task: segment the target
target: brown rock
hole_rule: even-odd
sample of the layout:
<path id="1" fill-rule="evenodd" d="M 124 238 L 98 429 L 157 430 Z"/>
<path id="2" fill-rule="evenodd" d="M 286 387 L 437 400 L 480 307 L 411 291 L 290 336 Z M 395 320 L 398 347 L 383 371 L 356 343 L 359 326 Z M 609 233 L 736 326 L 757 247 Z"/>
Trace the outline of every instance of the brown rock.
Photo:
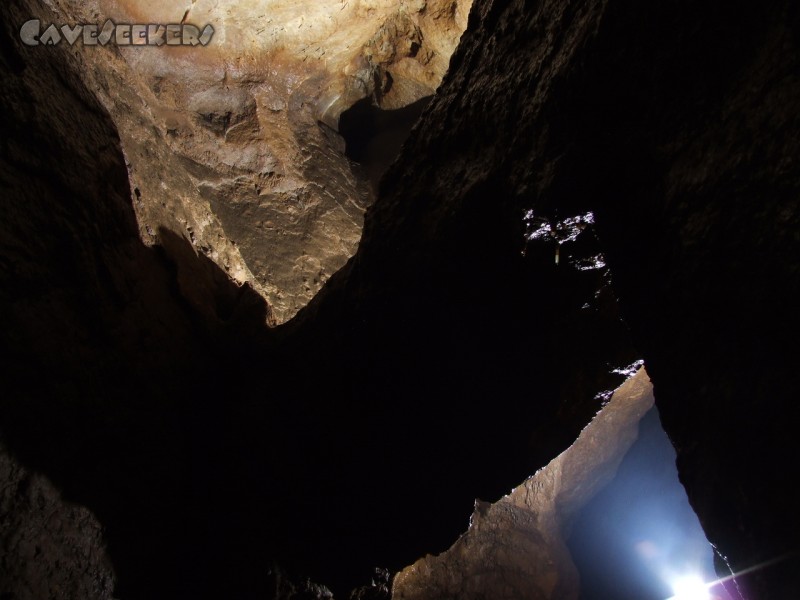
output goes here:
<path id="1" fill-rule="evenodd" d="M 0 553 L 0 596 L 17 600 L 39 600 L 46 597 L 55 600 L 68 600 L 79 598 L 89 600 L 109 600 L 113 598 L 115 575 L 106 553 L 102 526 L 94 515 L 84 507 L 67 502 L 48 478 L 25 469 L 0 443 Z"/>
<path id="2" fill-rule="evenodd" d="M 522 598 L 560 600 L 578 599 L 579 579 L 565 542 L 563 532 L 572 515 L 611 479 L 625 454 L 636 439 L 639 421 L 653 405 L 652 387 L 645 372 L 642 368 L 637 374 L 622 385 L 589 425 L 585 428 L 572 446 L 494 505 L 477 500 L 469 528 L 450 549 L 439 555 L 424 558 L 395 575 L 391 597 L 397 600 L 428 600 L 443 599 L 476 600 L 485 598 L 515 600 Z"/>
<path id="3" fill-rule="evenodd" d="M 243 2 L 232 9 L 220 3 L 197 0 L 185 11 L 169 3 L 102 0 L 82 4 L 59 0 L 52 4 L 62 20 L 79 23 L 115 22 L 176 23 L 186 21 L 216 27 L 214 42 L 205 48 L 99 48 L 80 54 L 82 78 L 97 94 L 117 126 L 128 161 L 132 189 L 138 190 L 136 210 L 143 241 L 159 245 L 158 231 L 170 231 L 190 241 L 197 251 L 214 262 L 240 285 L 248 283 L 270 303 L 272 324 L 289 320 L 355 252 L 372 190 L 353 172 L 335 132 L 321 130 L 320 121 L 335 129 L 341 112 L 365 96 L 387 97 L 386 107 L 402 107 L 434 92 L 447 68 L 447 60 L 466 24 L 467 0 L 461 0 L 448 19 L 426 19 L 426 4 L 401 5 L 373 0 L 315 5 L 314 11 L 291 2 L 271 2 L 268 12 Z M 420 68 L 413 55 L 422 45 L 440 58 Z M 354 74 L 351 66 L 362 60 L 367 56 L 364 68 Z M 399 66 L 403 59 L 411 59 L 413 65 Z"/>

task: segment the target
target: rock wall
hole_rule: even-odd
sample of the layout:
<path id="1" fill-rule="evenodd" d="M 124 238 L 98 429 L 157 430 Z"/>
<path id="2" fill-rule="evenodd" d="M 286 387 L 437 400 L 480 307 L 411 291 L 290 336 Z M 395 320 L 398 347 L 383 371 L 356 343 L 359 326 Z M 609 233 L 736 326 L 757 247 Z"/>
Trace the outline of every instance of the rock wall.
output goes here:
<path id="1" fill-rule="evenodd" d="M 112 585 L 101 562 L 98 521 L 102 525 L 117 584 L 114 592 L 122 597 L 153 597 L 176 592 L 164 584 L 177 576 L 184 588 L 192 586 L 179 559 L 189 553 L 174 552 L 174 540 L 190 531 L 192 489 L 185 451 L 187 418 L 173 421 L 177 403 L 204 394 L 217 395 L 225 387 L 208 381 L 213 368 L 225 371 L 225 360 L 237 361 L 236 347 L 224 341 L 264 327 L 268 307 L 248 285 L 240 286 L 175 234 L 161 233 L 171 251 L 148 247 L 140 240 L 124 156 L 113 122 L 80 77 L 82 64 L 64 48 L 46 48 L 38 55 L 24 55 L 15 25 L 32 16 L 21 2 L 3 4 L 4 21 L 0 31 L 0 63 L 4 85 L 0 100 L 3 140 L 0 150 L 0 231 L 3 258 L 0 265 L 0 345 L 4 359 L 1 366 L 0 429 L 15 461 L 2 458 L 12 477 L 4 493 L 14 494 L 14 482 L 30 473 L 32 499 L 12 497 L 2 516 L 4 592 L 17 597 L 109 597 Z M 63 513 L 62 528 L 47 532 L 49 546 L 38 555 L 18 539 L 48 507 Z M 93 557 L 82 556 L 84 549 L 93 549 Z"/>
<path id="2" fill-rule="evenodd" d="M 786 555 L 797 547 L 796 496 L 786 481 L 795 460 L 790 403 L 796 394 L 790 336 L 797 328 L 797 119 L 798 10 L 790 4 L 600 1 L 476 1 L 468 29 L 439 89 L 368 211 L 358 251 L 293 322 L 273 330 L 248 258 L 221 233 L 227 227 L 199 197 L 198 168 L 161 144 L 175 127 L 203 128 L 196 151 L 210 141 L 247 147 L 271 106 L 245 93 L 203 93 L 192 100 L 194 123 L 156 115 L 153 83 L 110 49 L 102 73 L 75 49 L 22 49 L 13 25 L 33 16 L 52 20 L 51 10 L 14 0 L 3 5 L 2 51 L 1 274 L 3 371 L 2 426 L 7 443 L 24 467 L 37 469 L 104 523 L 121 598 L 269 596 L 276 588 L 266 575 L 274 559 L 345 594 L 378 566 L 400 569 L 423 554 L 443 551 L 462 528 L 476 496 L 493 501 L 569 446 L 622 377 L 612 371 L 636 360 L 628 329 L 646 360 L 666 427 L 678 450 L 680 474 L 709 536 L 737 571 Z M 798 586 L 791 562 L 754 573 L 749 598 L 791 598 Z M 238 175 L 216 155 L 211 191 Z M 303 120 L 320 149 L 335 144 L 322 127 Z M 252 168 L 272 168 L 267 154 L 234 154 Z M 369 51 L 392 53 L 381 32 Z M 417 31 L 403 19 L 385 31 Z M 310 295 L 301 276 L 293 293 Z"/>
<path id="3" fill-rule="evenodd" d="M 96 517 L 83 507 L 69 504 L 45 477 L 28 471 L 7 453 L 6 449 L 0 446 L 0 509 L 3 515 L 0 528 L 0 596 L 17 600 L 37 600 L 43 598 L 70 600 L 76 598 L 95 600 L 109 600 L 113 599 L 114 573 L 105 551 L 102 527 Z"/>
<path id="4" fill-rule="evenodd" d="M 28 247 L 21 241 L 4 252 L 7 267 L 26 257 L 34 272 L 6 270 L 4 347 L 18 358 L 5 365 L 11 385 L 2 406 L 4 430 L 14 452 L 92 510 L 107 528 L 120 596 L 136 598 L 271 593 L 264 573 L 274 559 L 345 594 L 379 567 L 398 570 L 428 551 L 446 548 L 461 529 L 476 496 L 494 500 L 568 446 L 603 402 L 598 392 L 615 388 L 622 376 L 610 372 L 635 360 L 603 270 L 557 269 L 551 245 L 532 246 L 525 262 L 515 238 L 506 238 L 492 213 L 469 214 L 462 229 L 450 227 L 448 204 L 441 204 L 443 235 L 411 228 L 403 241 L 394 230 L 423 215 L 397 213 L 384 238 L 390 252 L 377 251 L 375 232 L 366 243 L 372 248 L 347 271 L 371 261 L 370 276 L 343 273 L 327 295 L 290 326 L 268 331 L 266 307 L 250 285 L 239 285 L 204 252 L 191 219 L 206 219 L 209 233 L 218 230 L 206 212 L 188 214 L 181 195 L 197 193 L 187 171 L 172 171 L 177 157 L 166 146 L 148 146 L 151 116 L 124 81 L 140 81 L 114 52 L 102 72 L 69 47 L 24 49 L 10 24 L 30 18 L 23 2 L 5 5 L 4 67 L 10 74 L 4 97 L 11 142 L 4 149 L 6 239 L 38 240 L 42 246 Z M 241 100 L 234 125 L 252 126 L 252 103 L 234 92 L 224 102 Z M 213 126 L 226 123 L 205 96 L 195 104 Z M 587 231 L 575 252 L 594 252 L 595 237 Z M 152 169 L 138 169 L 132 147 L 154 161 Z M 87 259 L 63 259 L 74 239 Z M 48 172 L 59 181 L 44 193 L 37 182 Z M 147 234 L 147 211 L 160 215 Z M 35 15 L 48 22 L 54 17 L 43 8 Z M 35 118 L 27 118 L 22 106 L 35 107 Z M 127 119 L 117 132 L 113 116 Z M 512 215 L 521 236 L 523 221 Z"/>
<path id="5" fill-rule="evenodd" d="M 520 598 L 574 600 L 580 597 L 580 578 L 569 554 L 564 536 L 571 518 L 594 494 L 612 479 L 620 462 L 637 437 L 639 421 L 653 405 L 652 386 L 643 369 L 624 383 L 570 447 L 528 479 L 494 504 L 478 500 L 470 520 L 470 528 L 447 551 L 437 556 L 427 556 L 395 575 L 391 597 L 398 600 L 455 599 L 516 599 Z"/>
<path id="6" fill-rule="evenodd" d="M 79 42 L 71 51 L 84 84 L 95 94 L 115 123 L 125 155 L 140 234 L 146 245 L 163 245 L 158 231 L 167 230 L 183 238 L 240 285 L 248 283 L 270 303 L 270 325 L 286 322 L 316 294 L 326 280 L 354 253 L 360 237 L 364 211 L 373 198 L 370 188 L 344 154 L 343 142 L 336 132 L 340 113 L 365 96 L 388 108 L 400 108 L 434 92 L 447 68 L 449 58 L 466 24 L 467 0 L 410 3 L 388 0 L 315 2 L 313 10 L 293 2 L 241 3 L 225 8 L 216 2 L 192 2 L 189 9 L 175 3 L 59 0 L 37 10 L 42 23 L 103 23 L 110 18 L 119 23 L 194 23 L 216 27 L 212 42 L 206 47 L 94 47 L 84 52 Z M 12 22 L 17 26 L 36 14 L 20 12 Z"/>
<path id="7" fill-rule="evenodd" d="M 796 330 L 798 173 L 791 158 L 797 154 L 798 9 L 789 3 L 649 3 L 613 2 L 479 2 L 473 15 L 483 26 L 471 28 L 453 59 L 450 75 L 408 146 L 404 159 L 384 181 L 384 197 L 368 217 L 362 250 L 363 263 L 408 239 L 405 232 L 445 235 L 445 221 L 462 230 L 470 214 L 507 215 L 500 223 L 506 240 L 514 238 L 514 218 L 526 208 L 548 223 L 592 210 L 602 246 L 636 344 L 644 354 L 667 431 L 676 445 L 681 478 L 710 538 L 736 571 L 767 564 L 751 576 L 749 598 L 789 598 L 798 584 L 791 557 L 797 549 L 796 495 L 787 488 L 787 471 L 796 459 L 791 405 L 798 389 L 791 365 L 796 359 L 789 333 Z M 437 155 L 435 169 L 425 159 Z"/>

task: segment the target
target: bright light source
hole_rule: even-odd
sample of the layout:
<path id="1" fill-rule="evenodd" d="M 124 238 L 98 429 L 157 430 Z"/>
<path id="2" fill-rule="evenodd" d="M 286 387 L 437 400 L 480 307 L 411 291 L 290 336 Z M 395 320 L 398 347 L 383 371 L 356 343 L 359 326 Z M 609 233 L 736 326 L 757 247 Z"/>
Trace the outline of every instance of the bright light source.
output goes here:
<path id="1" fill-rule="evenodd" d="M 704 582 L 699 576 L 687 576 L 676 580 L 672 585 L 673 589 L 675 595 L 669 600 L 710 600 L 711 596 L 708 590 L 708 586 Z"/>

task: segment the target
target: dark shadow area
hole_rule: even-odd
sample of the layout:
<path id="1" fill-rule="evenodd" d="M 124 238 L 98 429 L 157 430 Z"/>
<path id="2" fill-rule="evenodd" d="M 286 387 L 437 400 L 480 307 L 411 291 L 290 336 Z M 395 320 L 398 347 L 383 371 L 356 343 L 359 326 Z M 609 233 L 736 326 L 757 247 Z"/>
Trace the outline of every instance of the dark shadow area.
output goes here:
<path id="1" fill-rule="evenodd" d="M 384 110 L 375 105 L 370 96 L 357 102 L 350 108 L 342 113 L 339 120 L 339 132 L 346 140 L 346 153 L 349 158 L 360 165 L 375 191 L 383 174 L 399 155 L 400 151 L 410 132 L 432 97 L 425 97 L 403 108 L 394 110 Z"/>
<path id="2" fill-rule="evenodd" d="M 497 215 L 469 209 L 461 212 L 459 227 L 443 231 L 432 241 L 399 245 L 373 237 L 387 253 L 368 265 L 356 259 L 327 285 L 324 305 L 314 301 L 292 324 L 280 330 L 282 359 L 304 368 L 289 391 L 293 411 L 284 422 L 291 424 L 313 414 L 286 456 L 299 461 L 319 451 L 315 480 L 296 484 L 327 489 L 325 505 L 309 506 L 309 518 L 300 526 L 315 529 L 338 527 L 341 534 L 319 542 L 323 557 L 346 551 L 356 565 L 383 556 L 391 559 L 381 566 L 399 569 L 425 553 L 441 553 L 466 529 L 475 498 L 493 502 L 570 444 L 599 408 L 598 392 L 615 388 L 623 379 L 609 365 L 625 366 L 637 358 L 616 311 L 616 304 L 601 271 L 580 271 L 554 263 L 552 246 L 532 246 L 523 258 L 513 234 L 521 235 L 522 215 Z M 325 381 L 324 404 L 315 406 L 314 384 Z M 330 572 L 334 580 L 344 572 Z"/>
<path id="3" fill-rule="evenodd" d="M 603 284 L 602 274 L 556 268 L 549 248 L 519 256 L 520 215 L 466 211 L 462 228 L 449 232 L 427 257 L 415 251 L 377 277 L 355 281 L 356 302 L 347 302 L 341 314 L 328 313 L 272 333 L 265 326 L 267 308 L 248 287 L 240 288 L 180 235 L 159 230 L 160 247 L 147 249 L 138 238 L 125 164 L 113 124 L 83 84 L 65 52 L 53 48 L 36 56 L 35 70 L 24 50 L 12 66 L 4 61 L 2 183 L 2 334 L 4 395 L 0 407 L 4 441 L 24 464 L 47 475 L 71 500 L 88 506 L 105 526 L 122 598 L 261 598 L 270 595 L 265 575 L 273 561 L 335 588 L 339 594 L 370 578 L 375 567 L 400 569 L 427 552 L 443 551 L 467 525 L 475 497 L 495 500 L 566 445 L 597 405 L 596 391 L 613 388 L 621 378 L 608 372 L 609 343 L 621 365 L 634 358 L 613 303 L 580 312 Z M 530 433 L 537 427 L 558 432 L 557 441 Z M 589 369 L 580 379 L 567 376 L 578 364 Z M 398 120 L 410 126 L 421 103 Z M 392 125 L 389 137 L 398 141 L 404 127 Z M 587 339 L 576 352 L 571 337 Z M 571 406 L 567 420 L 557 412 Z"/>
<path id="4" fill-rule="evenodd" d="M 262 518 L 237 529 L 239 503 L 229 494 L 237 490 L 223 464 L 231 434 L 223 405 L 237 396 L 236 374 L 254 352 L 269 343 L 266 303 L 247 286 L 237 287 L 213 262 L 197 254 L 188 241 L 169 231 L 159 231 L 161 246 L 147 249 L 139 238 L 124 159 L 113 123 L 80 79 L 65 50 L 51 47 L 34 58 L 19 49 L 12 26 L 28 15 L 17 3 L 5 4 L 0 63 L 4 85 L 0 100 L 0 249 L 0 351 L 4 358 L 0 367 L 0 433 L 13 454 L 31 470 L 45 474 L 69 500 L 87 506 L 102 522 L 118 581 L 117 594 L 123 598 L 263 597 L 264 571 L 231 564 L 242 555 L 235 549 L 247 547 L 249 560 L 268 565 L 275 554 L 275 538 L 262 534 L 257 550 L 240 542 L 263 532 Z M 26 557 L 11 552 L 2 557 L 0 595 L 11 598 L 25 589 Z M 50 564 L 54 588 L 69 581 L 71 564 Z"/>
<path id="5" fill-rule="evenodd" d="M 383 181 L 384 195 L 369 209 L 360 251 L 293 323 L 272 332 L 263 325 L 268 310 L 249 288 L 239 288 L 180 236 L 161 230 L 161 249 L 146 248 L 138 237 L 125 164 L 114 125 L 81 80 L 69 49 L 24 50 L 13 27 L 30 16 L 23 1 L 2 4 L 0 131 L 0 350 L 3 354 L 0 420 L 4 441 L 27 467 L 44 473 L 71 499 L 92 509 L 106 528 L 122 599 L 273 598 L 272 560 L 342 591 L 369 578 L 376 566 L 399 569 L 427 552 L 441 552 L 466 527 L 474 499 L 495 500 L 566 447 L 622 378 L 611 371 L 639 357 L 620 318 L 617 293 L 653 380 L 665 427 L 677 446 L 680 474 L 707 531 L 741 569 L 778 557 L 797 547 L 797 495 L 786 481 L 797 456 L 793 419 L 786 417 L 797 391 L 794 331 L 797 327 L 797 168 L 787 157 L 798 156 L 797 8 L 786 0 L 758 19 L 756 2 L 521 2 L 478 4 L 440 95 L 409 138 L 402 159 Z M 570 269 L 571 252 L 556 266 L 552 244 L 524 246 L 524 210 L 554 218 L 595 211 L 604 253 L 615 272 L 612 291 L 606 272 Z M 798 570 L 789 565 L 757 581 L 758 599 L 781 600 L 795 595 Z M 351 149 L 367 162 L 382 133 L 366 109 L 353 120 L 364 135 Z M 409 112 L 385 133 L 396 144 L 416 118 Z M 619 506 L 604 507 L 610 518 L 593 540 L 618 530 Z M 393 156 L 375 150 L 373 181 Z M 639 580 L 626 594 L 662 594 Z M 643 458 L 634 470 L 665 470 Z M 11 557 L 21 572 L 26 557 Z"/>
<path id="6" fill-rule="evenodd" d="M 239 287 L 180 235 L 160 229 L 158 246 L 149 249 L 139 240 L 125 163 L 114 124 L 82 82 L 67 52 L 55 47 L 32 57 L 5 27 L 3 52 L 17 52 L 16 59 L 3 58 L 4 86 L 0 115 L 4 137 L 0 155 L 1 329 L 3 393 L 0 412 L 3 440 L 22 464 L 49 477 L 68 500 L 88 506 L 103 524 L 118 580 L 117 594 L 124 598 L 270 598 L 273 582 L 267 575 L 273 562 L 333 587 L 339 596 L 372 576 L 375 567 L 402 568 L 427 552 L 443 551 L 467 525 L 476 496 L 493 501 L 551 457 L 585 421 L 573 415 L 594 413 L 596 390 L 612 388 L 621 378 L 608 372 L 608 345 L 612 342 L 622 365 L 634 357 L 613 304 L 573 317 L 603 284 L 602 275 L 555 268 L 550 249 L 521 258 L 516 237 L 522 224 L 520 215 L 465 213 L 463 230 L 450 232 L 439 250 L 385 270 L 379 278 L 355 282 L 370 289 L 343 312 L 275 331 L 266 329 L 267 307 L 249 287 Z M 386 135 L 398 147 L 424 102 L 389 118 L 374 114 L 375 127 L 365 149 Z M 12 24 L 24 15 L 17 3 L 3 6 Z M 557 441 L 530 434 L 536 426 L 558 432 Z M 576 364 L 588 366 L 592 372 L 565 382 Z M 559 406 L 572 406 L 568 426 L 560 428 Z M 590 340 L 577 352 L 570 347 L 572 334 Z M 473 286 L 478 273 L 486 290 Z"/>

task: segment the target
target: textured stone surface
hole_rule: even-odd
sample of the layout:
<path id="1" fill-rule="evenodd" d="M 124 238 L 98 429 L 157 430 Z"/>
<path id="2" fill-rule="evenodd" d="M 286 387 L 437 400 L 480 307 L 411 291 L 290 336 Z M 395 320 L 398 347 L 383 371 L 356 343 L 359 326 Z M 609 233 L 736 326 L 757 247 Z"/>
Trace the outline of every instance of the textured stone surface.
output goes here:
<path id="1" fill-rule="evenodd" d="M 791 158 L 797 154 L 797 47 L 798 13 L 788 2 L 766 7 L 750 2 L 697 6 L 687 2 L 647 4 L 620 2 L 478 2 L 472 12 L 480 27 L 469 29 L 453 59 L 449 75 L 406 146 L 404 157 L 383 181 L 383 196 L 368 215 L 359 254 L 342 276 L 343 297 L 320 299 L 319 314 L 358 302 L 365 313 L 394 294 L 375 292 L 389 263 L 395 278 L 407 277 L 407 285 L 437 289 L 437 279 L 446 277 L 453 293 L 451 312 L 463 301 L 485 320 L 525 321 L 492 301 L 493 291 L 504 289 L 488 272 L 509 274 L 514 238 L 519 252 L 525 244 L 520 220 L 526 209 L 549 221 L 594 211 L 603 248 L 651 370 L 666 429 L 678 446 L 680 474 L 710 538 L 738 571 L 797 551 L 796 495 L 787 488 L 786 475 L 798 456 L 792 437 L 792 398 L 796 396 L 793 344 L 786 336 L 797 329 L 797 206 L 798 172 Z M 754 574 L 752 597 L 787 598 L 797 587 L 796 569 L 785 562 Z M 405 300 L 394 314 L 422 314 L 431 305 Z M 416 271 L 422 263 L 434 284 Z M 444 319 L 431 319 L 431 331 L 440 327 Z M 528 245 L 527 263 L 538 261 Z M 373 328 L 386 317 L 376 314 Z"/>
<path id="2" fill-rule="evenodd" d="M 43 598 L 58 600 L 71 600 L 77 598 L 89 600 L 109 600 L 113 598 L 114 574 L 106 553 L 101 525 L 95 516 L 84 507 L 73 505 L 63 499 L 57 489 L 44 476 L 29 472 L 0 445 L 0 554 L 0 597 L 16 600 L 39 600 Z"/>
<path id="3" fill-rule="evenodd" d="M 117 383 L 131 396 L 148 392 L 148 378 L 141 375 L 160 364 L 167 369 L 196 360 L 185 343 L 199 333 L 196 326 L 219 330 L 241 319 L 251 326 L 264 320 L 267 308 L 248 285 L 238 286 L 169 231 L 163 235 L 171 250 L 148 248 L 141 241 L 130 191 L 124 152 L 113 123 L 81 79 L 82 60 L 65 48 L 50 48 L 35 56 L 20 55 L 11 30 L 3 31 L 3 66 L 6 73 L 2 115 L 5 134 L 0 166 L 3 195 L 1 227 L 4 246 L 2 278 L 4 341 L 13 352 L 5 365 L 15 376 L 9 380 L 11 388 L 21 392 L 46 370 L 57 381 L 57 373 L 92 382 L 93 393 L 103 393 L 102 383 L 129 368 L 141 374 Z M 31 15 L 19 2 L 7 5 L 8 23 L 20 22 Z M 66 396 L 81 396 L 69 383 L 62 382 Z M 45 20 L 47 13 L 33 13 Z"/>
<path id="4" fill-rule="evenodd" d="M 240 284 L 248 283 L 268 300 L 271 308 L 270 323 L 281 323 L 292 317 L 355 251 L 360 236 L 364 211 L 372 198 L 370 187 L 353 172 L 336 129 L 340 112 L 366 96 L 389 108 L 400 108 L 434 92 L 447 68 L 449 58 L 466 24 L 467 0 L 404 3 L 397 0 L 326 1 L 307 6 L 292 2 L 238 2 L 230 6 L 214 2 L 134 2 L 57 0 L 41 21 L 101 23 L 111 17 L 117 22 L 212 24 L 217 29 L 212 44 L 203 48 L 93 48 L 87 53 L 75 48 L 84 82 L 96 94 L 113 119 L 124 147 L 141 237 L 149 245 L 160 244 L 159 230 L 168 230 L 184 238 Z"/>
<path id="5" fill-rule="evenodd" d="M 109 551 L 126 598 L 259 596 L 271 593 L 265 567 L 274 557 L 346 590 L 376 566 L 399 569 L 421 555 L 443 550 L 461 530 L 475 496 L 493 500 L 569 446 L 603 400 L 598 392 L 615 387 L 612 369 L 635 358 L 619 320 L 613 285 L 647 364 L 667 429 L 678 448 L 681 475 L 708 534 L 737 570 L 785 554 L 797 546 L 796 494 L 787 481 L 797 457 L 791 408 L 797 389 L 791 336 L 797 328 L 797 71 L 798 9 L 787 2 L 547 1 L 476 2 L 467 33 L 440 88 L 368 214 L 360 249 L 292 324 L 266 333 L 264 307 L 248 286 L 250 265 L 195 184 L 211 170 L 230 181 L 237 169 L 273 169 L 270 152 L 222 152 L 199 164 L 162 141 L 182 129 L 198 132 L 198 143 L 243 149 L 266 130 L 246 92 L 216 108 L 200 97 L 185 122 L 162 108 L 190 101 L 168 87 L 174 70 L 166 69 L 162 87 L 136 72 L 133 63 L 109 50 L 102 77 L 85 53 L 47 49 L 37 54 L 19 47 L 13 25 L 31 16 L 31 8 L 17 0 L 3 4 L 2 183 L 2 339 L 4 354 L 3 428 L 14 453 L 88 505 L 109 530 Z M 754 577 L 751 598 L 793 598 L 800 570 L 773 566 Z M 531 223 L 562 223 L 591 211 L 596 221 L 573 241 L 525 239 Z M 603 251 L 615 274 L 576 269 Z M 220 87 L 226 71 L 194 61 L 192 67 Z M 281 96 L 265 106 L 281 119 L 290 103 Z M 332 106 L 342 91 L 334 89 L 322 106 Z"/>
<path id="6" fill-rule="evenodd" d="M 164 584 L 177 578 L 190 596 L 194 584 L 182 562 L 190 560 L 191 550 L 175 551 L 175 540 L 189 538 L 193 492 L 182 450 L 188 419 L 170 424 L 171 414 L 180 398 L 197 398 L 201 390 L 209 394 L 208 374 L 236 355 L 223 340 L 264 326 L 267 311 L 263 300 L 248 285 L 238 286 L 215 264 L 197 255 L 190 244 L 168 232 L 160 236 L 171 252 L 145 246 L 139 237 L 124 156 L 113 122 L 81 79 L 79 58 L 57 47 L 33 56 L 22 54 L 12 25 L 31 17 L 29 9 L 16 2 L 3 4 L 4 21 L 0 34 L 0 63 L 4 83 L 0 103 L 0 238 L 3 244 L 0 265 L 0 344 L 2 348 L 0 411 L 4 439 L 22 468 L 45 475 L 72 503 L 87 506 L 107 531 L 108 552 L 115 568 L 119 597 L 152 597 L 177 594 Z M 65 526 L 69 541 L 53 540 L 46 564 L 28 563 L 28 555 L 12 540 L 16 530 L 4 529 L 5 564 L 15 577 L 10 594 L 52 597 L 39 591 L 88 584 L 94 575 L 59 571 L 54 565 L 74 566 L 74 552 L 93 546 L 97 531 Z M 1 517 L 5 525 L 34 516 L 22 501 Z M 86 547 L 76 541 L 82 531 L 87 535 Z M 45 490 L 45 501 L 57 501 Z"/>
<path id="7" fill-rule="evenodd" d="M 530 206 L 541 217 L 554 218 L 595 210 L 600 237 L 622 301 L 653 378 L 665 426 L 677 446 L 681 478 L 710 538 L 739 571 L 797 551 L 796 496 L 786 486 L 787 471 L 797 460 L 791 407 L 797 394 L 794 344 L 787 336 L 797 329 L 797 225 L 798 171 L 791 157 L 797 155 L 798 53 L 798 10 L 788 2 L 766 7 L 751 2 L 694 4 L 688 2 L 647 4 L 608 2 L 477 3 L 474 11 L 485 27 L 468 32 L 454 58 L 448 79 L 407 146 L 406 158 L 384 181 L 385 196 L 368 217 L 359 268 L 367 269 L 372 255 L 384 260 L 388 249 L 402 246 L 407 234 L 443 236 L 448 222 L 462 233 L 473 215 L 483 215 L 483 224 L 461 238 L 466 242 L 488 237 L 488 215 L 496 215 L 505 240 L 514 237 L 514 213 Z M 797 588 L 797 570 L 790 561 L 753 574 L 751 597 L 789 598 Z M 425 163 L 431 154 L 439 157 L 435 169 Z"/>
<path id="8" fill-rule="evenodd" d="M 636 439 L 639 421 L 653 405 L 652 386 L 642 368 L 639 373 L 623 384 L 593 420 L 581 433 L 575 443 L 509 494 L 492 504 L 478 500 L 470 521 L 470 527 L 449 550 L 437 556 L 427 556 L 394 576 L 392 598 L 397 600 L 470 599 L 491 598 L 499 600 L 520 598 L 574 600 L 579 597 L 579 577 L 566 546 L 564 531 L 575 512 L 612 478 L 624 455 Z"/>
<path id="9" fill-rule="evenodd" d="M 269 593 L 263 570 L 272 558 L 333 587 L 341 594 L 367 578 L 373 567 L 401 568 L 425 552 L 445 548 L 460 531 L 476 496 L 493 499 L 567 447 L 600 405 L 599 393 L 619 382 L 610 365 L 624 366 L 634 359 L 603 272 L 556 268 L 551 247 L 532 248 L 525 262 L 516 239 L 503 236 L 493 213 L 465 214 L 464 229 L 451 227 L 462 199 L 440 188 L 425 209 L 436 207 L 443 219 L 398 210 L 387 228 L 384 249 L 377 251 L 382 236 L 372 231 L 361 267 L 342 296 L 342 280 L 295 325 L 269 335 L 257 321 L 265 315 L 250 287 L 230 284 L 236 254 L 221 236 L 217 255 L 231 258 L 227 273 L 208 260 L 200 237 L 221 230 L 203 206 L 181 199 L 196 192 L 189 171 L 173 170 L 177 156 L 168 145 L 149 143 L 150 116 L 138 112 L 151 105 L 124 86 L 134 73 L 116 54 L 102 73 L 88 65 L 86 55 L 67 50 L 38 56 L 16 48 L 13 31 L 7 33 L 7 54 L 17 72 L 7 86 L 42 113 L 32 120 L 14 106 L 4 112 L 9 124 L 34 122 L 37 135 L 26 140 L 24 127 L 13 124 L 11 140 L 39 157 L 21 156 L 7 146 L 8 227 L 42 243 L 33 250 L 19 244 L 5 252 L 8 265 L 26 255 L 51 296 L 67 291 L 69 300 L 50 306 L 36 295 L 36 275 L 5 287 L 5 347 L 25 349 L 9 368 L 12 392 L 2 407 L 14 449 L 86 503 L 108 527 L 110 551 L 118 573 L 120 594 L 134 598 Z M 247 94 L 235 94 L 231 105 L 216 111 L 203 96 L 195 104 L 202 114 L 190 124 L 216 140 L 228 110 L 246 132 L 255 129 Z M 78 232 L 87 260 L 60 262 L 61 230 Z M 45 194 L 26 185 L 39 172 L 63 180 Z M 4 6 L 12 23 L 28 17 L 19 3 Z M 127 243 L 133 260 L 120 263 L 107 258 Z M 113 118 L 125 110 L 128 123 L 116 137 Z M 153 156 L 152 168 L 138 169 L 136 156 Z M 87 132 L 76 136 L 59 123 L 64 120 Z M 63 405 L 50 402 L 54 389 L 67 396 Z M 81 76 L 106 74 L 98 87 Z M 138 192 L 128 204 L 129 176 Z M 427 225 L 419 230 L 405 226 L 417 218 Z M 183 216 L 193 231 L 173 226 Z M 522 227 L 521 215 L 513 214 L 515 232 Z M 54 207 L 69 207 L 58 219 Z M 47 145 L 50 130 L 59 144 Z M 593 248 L 591 233 L 581 243 Z"/>

